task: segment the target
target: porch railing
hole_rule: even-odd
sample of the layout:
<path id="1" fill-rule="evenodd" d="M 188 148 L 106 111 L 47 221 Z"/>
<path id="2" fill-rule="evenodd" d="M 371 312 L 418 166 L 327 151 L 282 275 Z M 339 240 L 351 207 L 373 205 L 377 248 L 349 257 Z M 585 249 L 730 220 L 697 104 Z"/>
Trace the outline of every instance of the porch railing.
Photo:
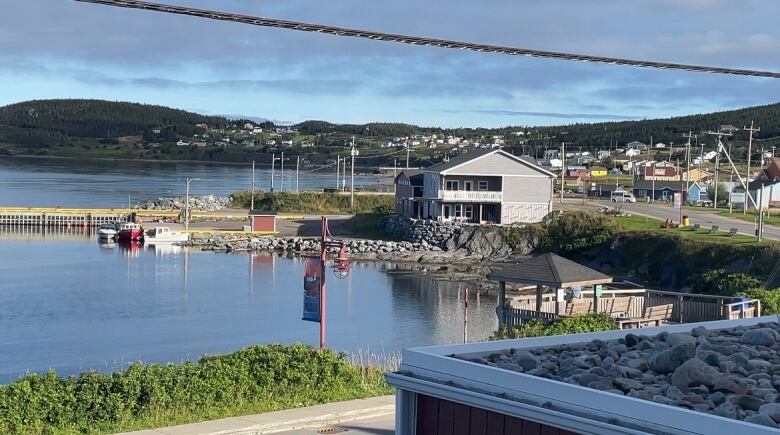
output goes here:
<path id="1" fill-rule="evenodd" d="M 438 196 L 440 200 L 451 201 L 474 202 L 501 202 L 503 198 L 503 193 L 494 191 L 476 191 L 454 190 L 440 190 Z"/>

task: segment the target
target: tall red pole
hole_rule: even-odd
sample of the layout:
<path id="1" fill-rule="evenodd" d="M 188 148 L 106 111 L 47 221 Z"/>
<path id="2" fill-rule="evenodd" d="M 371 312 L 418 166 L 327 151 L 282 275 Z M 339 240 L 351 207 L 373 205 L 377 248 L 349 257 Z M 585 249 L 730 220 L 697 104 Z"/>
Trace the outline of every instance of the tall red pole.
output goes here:
<path id="1" fill-rule="evenodd" d="M 325 285 L 327 252 L 327 225 L 328 227 L 327 217 L 322 216 L 321 227 L 321 266 L 320 289 L 320 348 L 325 349 L 325 332 L 326 310 L 326 289 Z"/>

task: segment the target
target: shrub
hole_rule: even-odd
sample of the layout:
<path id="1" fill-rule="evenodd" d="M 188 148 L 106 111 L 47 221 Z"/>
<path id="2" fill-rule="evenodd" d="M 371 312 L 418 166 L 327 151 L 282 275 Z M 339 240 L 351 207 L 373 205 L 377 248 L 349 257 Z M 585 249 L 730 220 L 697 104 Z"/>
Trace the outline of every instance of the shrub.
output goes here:
<path id="1" fill-rule="evenodd" d="M 578 316 L 559 318 L 549 323 L 545 323 L 540 320 L 533 320 L 525 323 L 518 327 L 512 328 L 501 328 L 492 335 L 488 340 L 496 340 L 545 336 L 595 332 L 617 329 L 617 325 L 614 319 L 608 315 L 600 314 L 587 314 Z"/>
<path id="2" fill-rule="evenodd" d="M 752 289 L 750 290 L 740 292 L 739 295 L 754 299 L 760 300 L 761 304 L 761 315 L 780 314 L 780 289 L 771 290 L 761 289 Z"/>
<path id="3" fill-rule="evenodd" d="M 249 347 L 226 355 L 205 357 L 196 363 L 185 362 L 179 365 L 133 364 L 126 370 L 107 375 L 94 372 L 63 378 L 52 372 L 44 375 L 31 374 L 7 385 L 0 386 L 0 433 L 107 432 L 194 421 L 386 394 L 391 391 L 379 370 L 351 365 L 343 354 L 297 344 L 290 346 L 274 345 Z"/>
<path id="4" fill-rule="evenodd" d="M 254 197 L 255 209 L 267 210 L 286 213 L 390 213 L 394 212 L 395 198 L 390 195 L 377 195 L 355 194 L 354 209 L 350 208 L 350 196 L 332 193 L 304 192 L 297 193 L 293 192 L 255 192 Z M 247 208 L 251 205 L 251 191 L 235 192 L 231 196 L 232 206 Z"/>
<path id="5" fill-rule="evenodd" d="M 705 273 L 690 280 L 692 286 L 692 290 L 696 293 L 712 295 L 731 296 L 738 292 L 761 287 L 763 283 L 758 279 L 752 276 L 742 273 L 728 273 L 722 269 L 716 269 Z"/>
<path id="6" fill-rule="evenodd" d="M 569 213 L 564 213 L 545 226 L 546 237 L 541 240 L 540 250 L 565 254 L 599 245 L 610 239 L 617 230 L 617 225 L 613 218 L 605 215 L 591 212 L 576 211 Z"/>

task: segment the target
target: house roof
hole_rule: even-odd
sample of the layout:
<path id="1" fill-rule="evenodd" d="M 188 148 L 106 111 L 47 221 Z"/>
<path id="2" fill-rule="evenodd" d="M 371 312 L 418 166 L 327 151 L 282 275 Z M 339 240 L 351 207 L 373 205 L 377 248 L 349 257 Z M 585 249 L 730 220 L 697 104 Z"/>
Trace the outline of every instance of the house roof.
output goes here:
<path id="1" fill-rule="evenodd" d="M 425 172 L 443 173 L 469 162 L 491 154 L 501 154 L 505 156 L 540 172 L 551 177 L 556 175 L 539 166 L 532 159 L 513 155 L 499 148 L 481 148 L 453 157 L 449 161 L 436 164 L 424 169 Z"/>
<path id="2" fill-rule="evenodd" d="M 675 191 L 681 191 L 681 181 L 664 181 L 642 180 L 637 180 L 632 187 L 635 189 L 642 189 L 651 190 L 654 186 L 655 190 L 663 190 L 665 189 Z"/>
<path id="3" fill-rule="evenodd" d="M 424 171 L 423 170 L 415 169 L 405 169 L 398 173 L 398 174 L 393 181 L 397 183 L 399 178 L 402 175 L 404 175 L 410 179 L 410 181 L 414 178 L 422 176 Z"/>
<path id="4" fill-rule="evenodd" d="M 557 288 L 563 288 L 575 285 L 589 285 L 611 283 L 613 279 L 602 273 L 584 266 L 553 253 L 548 253 L 533 257 L 515 264 L 501 266 L 488 275 L 488 279 L 492 280 L 534 285 L 542 285 Z"/>

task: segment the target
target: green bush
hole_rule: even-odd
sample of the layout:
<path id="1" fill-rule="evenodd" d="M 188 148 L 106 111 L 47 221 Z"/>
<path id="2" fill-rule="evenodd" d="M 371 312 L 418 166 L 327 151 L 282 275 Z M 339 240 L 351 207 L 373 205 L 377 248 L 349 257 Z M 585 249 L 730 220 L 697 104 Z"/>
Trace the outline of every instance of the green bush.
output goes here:
<path id="1" fill-rule="evenodd" d="M 557 217 L 551 222 L 544 226 L 546 236 L 541 239 L 539 248 L 544 251 L 565 254 L 593 247 L 603 243 L 610 239 L 616 233 L 617 225 L 613 218 L 599 213 L 577 211 L 575 212 L 565 213 Z"/>
<path id="2" fill-rule="evenodd" d="M 780 314 L 780 289 L 771 290 L 761 289 L 751 289 L 739 293 L 739 295 L 748 297 L 748 298 L 760 300 L 761 306 L 761 311 L 762 315 Z"/>
<path id="3" fill-rule="evenodd" d="M 761 287 L 763 283 L 758 279 L 752 276 L 742 273 L 728 273 L 722 269 L 716 269 L 705 273 L 690 280 L 692 289 L 695 293 L 724 296 L 731 296 L 738 292 Z"/>
<path id="4" fill-rule="evenodd" d="M 488 340 L 496 340 L 558 335 L 605 331 L 617 329 L 617 325 L 614 319 L 608 315 L 600 314 L 586 314 L 578 316 L 559 318 L 549 323 L 546 323 L 540 320 L 534 320 L 526 322 L 519 327 L 511 328 L 501 328 L 492 335 Z"/>
<path id="5" fill-rule="evenodd" d="M 153 427 L 345 400 L 391 393 L 380 370 L 351 365 L 343 354 L 297 344 L 290 346 L 274 345 L 249 347 L 226 355 L 205 357 L 196 363 L 187 362 L 177 365 L 133 364 L 126 370 L 107 375 L 94 372 L 63 378 L 52 372 L 44 375 L 31 374 L 7 385 L 0 386 L 0 433 L 99 433 Z"/>
<path id="6" fill-rule="evenodd" d="M 255 192 L 254 197 L 254 203 L 255 209 L 287 213 L 390 213 L 394 212 L 395 200 L 393 195 L 379 195 L 355 194 L 353 210 L 350 206 L 350 195 L 345 195 L 333 193 L 303 192 L 298 193 L 292 192 L 278 192 L 274 193 L 262 192 Z M 249 208 L 251 204 L 251 191 L 235 192 L 231 195 L 232 205 L 236 207 Z"/>

